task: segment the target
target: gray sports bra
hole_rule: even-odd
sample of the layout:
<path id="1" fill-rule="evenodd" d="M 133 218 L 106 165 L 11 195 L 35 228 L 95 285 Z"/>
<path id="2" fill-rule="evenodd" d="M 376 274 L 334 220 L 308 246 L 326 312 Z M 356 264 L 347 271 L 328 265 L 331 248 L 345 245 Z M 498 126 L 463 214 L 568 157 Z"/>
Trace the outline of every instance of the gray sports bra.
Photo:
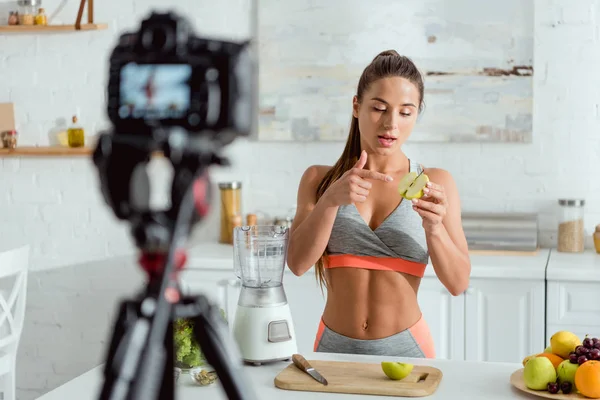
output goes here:
<path id="1" fill-rule="evenodd" d="M 413 210 L 411 201 L 403 199 L 400 203 L 384 220 L 376 229 L 372 230 L 359 213 L 354 204 L 339 206 L 326 251 L 328 255 L 325 264 L 326 268 L 341 267 L 352 267 L 398 271 L 422 277 L 429 259 L 429 255 L 421 217 Z M 422 172 L 421 165 L 410 160 L 410 171 Z"/>

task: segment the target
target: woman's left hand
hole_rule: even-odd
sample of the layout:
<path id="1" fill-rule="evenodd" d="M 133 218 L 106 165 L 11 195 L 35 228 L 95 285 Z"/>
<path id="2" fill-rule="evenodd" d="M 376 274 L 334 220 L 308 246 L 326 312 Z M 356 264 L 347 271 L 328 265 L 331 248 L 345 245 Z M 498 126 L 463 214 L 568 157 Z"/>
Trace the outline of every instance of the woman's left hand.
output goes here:
<path id="1" fill-rule="evenodd" d="M 413 209 L 423 218 L 423 227 L 429 234 L 443 227 L 443 222 L 447 209 L 447 198 L 443 186 L 429 181 L 423 191 L 424 195 L 419 199 L 412 199 Z"/>

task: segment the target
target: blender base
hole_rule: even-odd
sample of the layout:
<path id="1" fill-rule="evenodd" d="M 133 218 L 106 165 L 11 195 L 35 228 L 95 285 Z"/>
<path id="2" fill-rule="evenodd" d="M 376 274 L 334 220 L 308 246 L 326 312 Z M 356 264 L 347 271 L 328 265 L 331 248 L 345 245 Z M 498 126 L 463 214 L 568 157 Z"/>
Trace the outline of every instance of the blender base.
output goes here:
<path id="1" fill-rule="evenodd" d="M 233 334 L 239 348 L 243 360 L 247 363 L 258 365 L 287 360 L 291 359 L 292 355 L 298 352 L 295 331 L 288 303 L 270 306 L 260 307 L 237 306 L 233 330 Z"/>

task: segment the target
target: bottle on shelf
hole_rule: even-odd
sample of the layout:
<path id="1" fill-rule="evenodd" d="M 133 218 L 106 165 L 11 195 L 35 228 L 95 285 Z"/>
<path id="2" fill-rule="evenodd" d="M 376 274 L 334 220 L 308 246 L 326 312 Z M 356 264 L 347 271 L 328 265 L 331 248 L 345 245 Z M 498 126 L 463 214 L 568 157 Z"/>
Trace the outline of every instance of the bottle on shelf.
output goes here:
<path id="1" fill-rule="evenodd" d="M 45 13 L 45 9 L 43 8 L 39 8 L 37 15 L 35 17 L 35 25 L 46 26 L 47 24 L 47 17 Z"/>
<path id="2" fill-rule="evenodd" d="M 85 144 L 85 138 L 84 129 L 78 124 L 78 120 L 76 116 L 72 116 L 72 125 L 68 129 L 67 133 L 68 139 L 68 143 L 69 147 L 83 147 Z"/>

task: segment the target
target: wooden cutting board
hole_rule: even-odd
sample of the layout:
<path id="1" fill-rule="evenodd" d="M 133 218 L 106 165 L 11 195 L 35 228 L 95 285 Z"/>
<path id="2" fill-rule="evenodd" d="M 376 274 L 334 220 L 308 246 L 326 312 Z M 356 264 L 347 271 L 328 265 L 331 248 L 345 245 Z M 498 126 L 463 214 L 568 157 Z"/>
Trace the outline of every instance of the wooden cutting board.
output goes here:
<path id="1" fill-rule="evenodd" d="M 380 364 L 374 364 L 353 362 L 331 361 L 307 360 L 328 381 L 328 385 L 323 385 L 307 374 L 299 369 L 292 363 L 275 377 L 275 386 L 281 389 L 314 392 L 320 392 L 407 397 L 422 397 L 431 395 L 435 392 L 442 378 L 442 373 L 439 369 L 432 367 L 415 365 L 410 375 L 401 380 L 391 380 L 384 373 Z"/>

